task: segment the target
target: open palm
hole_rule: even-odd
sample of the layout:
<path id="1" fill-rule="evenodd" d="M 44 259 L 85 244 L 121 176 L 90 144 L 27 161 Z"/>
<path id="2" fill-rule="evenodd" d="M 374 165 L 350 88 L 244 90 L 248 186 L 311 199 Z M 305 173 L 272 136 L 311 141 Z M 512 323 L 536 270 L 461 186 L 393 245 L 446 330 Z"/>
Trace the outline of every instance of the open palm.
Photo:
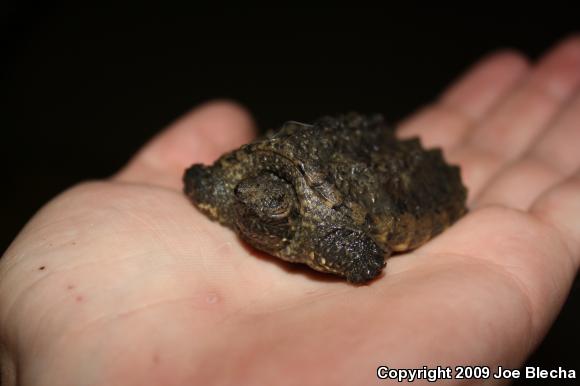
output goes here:
<path id="1" fill-rule="evenodd" d="M 543 336 L 560 309 L 576 273 L 580 259 L 580 153 L 580 38 L 571 38 L 557 46 L 533 67 L 514 52 L 501 52 L 483 59 L 434 103 L 401 124 L 398 132 L 405 137 L 419 135 L 426 147 L 442 146 L 449 162 L 459 164 L 470 193 L 471 212 L 446 232 L 412 253 L 390 258 L 383 276 L 366 286 L 356 286 L 267 257 L 244 245 L 231 231 L 207 219 L 192 207 L 180 190 L 183 170 L 194 162 L 209 162 L 252 138 L 252 123 L 247 113 L 233 104 L 219 101 L 198 108 L 153 139 L 122 171 L 109 180 L 84 183 L 65 192 L 43 208 L 22 231 L 0 261 L 0 335 L 3 384 L 54 385 L 331 384 L 367 384 L 376 379 L 377 366 L 406 367 L 470 365 L 518 367 Z"/>

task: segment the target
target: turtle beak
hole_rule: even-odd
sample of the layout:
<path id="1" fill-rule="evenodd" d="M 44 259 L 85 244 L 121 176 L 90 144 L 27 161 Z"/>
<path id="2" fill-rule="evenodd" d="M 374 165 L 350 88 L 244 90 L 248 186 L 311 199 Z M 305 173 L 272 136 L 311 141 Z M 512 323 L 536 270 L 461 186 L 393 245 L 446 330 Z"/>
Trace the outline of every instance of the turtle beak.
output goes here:
<path id="1" fill-rule="evenodd" d="M 231 224 L 231 216 L 228 212 L 227 208 L 231 208 L 232 194 L 227 188 L 220 174 L 220 169 L 217 169 L 213 166 L 205 166 L 201 164 L 194 164 L 185 171 L 183 179 L 184 183 L 184 191 L 187 196 L 196 207 L 211 218 L 227 225 Z"/>
<path id="2" fill-rule="evenodd" d="M 195 203 L 202 203 L 205 201 L 203 197 L 205 192 L 208 190 L 211 179 L 211 173 L 210 168 L 200 164 L 194 164 L 185 171 L 183 179 L 184 183 L 184 193 Z"/>

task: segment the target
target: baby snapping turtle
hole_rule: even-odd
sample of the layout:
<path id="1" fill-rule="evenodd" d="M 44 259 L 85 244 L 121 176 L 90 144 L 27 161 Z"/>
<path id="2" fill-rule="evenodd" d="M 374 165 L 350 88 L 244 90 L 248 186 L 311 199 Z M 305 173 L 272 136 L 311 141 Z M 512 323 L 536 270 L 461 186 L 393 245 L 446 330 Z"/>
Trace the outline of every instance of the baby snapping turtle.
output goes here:
<path id="1" fill-rule="evenodd" d="M 236 231 L 243 239 L 256 248 L 290 262 L 304 263 L 315 270 L 339 275 L 354 283 L 366 282 L 376 277 L 385 265 L 385 258 L 394 252 L 410 250 L 419 246 L 442 231 L 465 213 L 466 189 L 462 184 L 458 167 L 446 164 L 439 149 L 423 150 L 418 139 L 398 140 L 380 115 L 364 116 L 352 113 L 335 117 L 323 117 L 311 125 L 290 121 L 277 130 L 222 156 L 211 167 L 195 163 L 184 174 L 185 193 L 203 213 Z"/>

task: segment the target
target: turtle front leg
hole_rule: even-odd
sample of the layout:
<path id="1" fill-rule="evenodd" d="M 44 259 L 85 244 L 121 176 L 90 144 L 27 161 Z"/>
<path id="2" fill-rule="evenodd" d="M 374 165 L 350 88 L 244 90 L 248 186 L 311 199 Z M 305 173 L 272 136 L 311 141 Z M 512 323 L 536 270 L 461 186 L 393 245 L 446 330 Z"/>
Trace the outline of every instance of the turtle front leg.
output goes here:
<path id="1" fill-rule="evenodd" d="M 315 251 L 310 254 L 307 264 L 314 269 L 325 272 L 329 272 L 343 276 L 351 283 L 363 283 L 371 280 L 378 276 L 386 264 L 385 257 L 389 255 L 391 251 L 384 251 L 368 236 L 360 231 L 350 229 L 340 228 L 326 233 L 320 240 Z"/>

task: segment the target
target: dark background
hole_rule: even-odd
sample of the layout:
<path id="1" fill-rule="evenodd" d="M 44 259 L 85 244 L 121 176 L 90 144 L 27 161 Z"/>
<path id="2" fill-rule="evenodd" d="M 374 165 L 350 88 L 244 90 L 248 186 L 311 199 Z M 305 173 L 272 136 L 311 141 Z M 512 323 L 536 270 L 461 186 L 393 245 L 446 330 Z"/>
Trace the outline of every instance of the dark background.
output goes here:
<path id="1" fill-rule="evenodd" d="M 2 47 L 0 98 L 0 124 L 2 180 L 0 249 L 5 250 L 18 231 L 41 205 L 67 187 L 81 180 L 106 177 L 119 169 L 146 140 L 191 107 L 213 98 L 232 98 L 249 108 L 261 129 L 275 126 L 287 119 L 309 121 L 323 114 L 348 111 L 382 112 L 394 123 L 437 96 L 460 72 L 483 55 L 499 48 L 513 47 L 535 59 L 552 44 L 580 28 L 578 13 L 566 6 L 540 7 L 535 14 L 505 14 L 505 9 L 473 4 L 466 10 L 436 7 L 410 9 L 277 9 L 228 8 L 213 10 L 103 7 L 99 8 L 47 5 L 41 7 L 5 5 L 0 15 Z M 580 356 L 572 350 L 580 346 L 579 286 L 577 281 L 571 297 L 544 343 L 528 362 L 546 368 L 562 367 L 579 371 Z"/>

